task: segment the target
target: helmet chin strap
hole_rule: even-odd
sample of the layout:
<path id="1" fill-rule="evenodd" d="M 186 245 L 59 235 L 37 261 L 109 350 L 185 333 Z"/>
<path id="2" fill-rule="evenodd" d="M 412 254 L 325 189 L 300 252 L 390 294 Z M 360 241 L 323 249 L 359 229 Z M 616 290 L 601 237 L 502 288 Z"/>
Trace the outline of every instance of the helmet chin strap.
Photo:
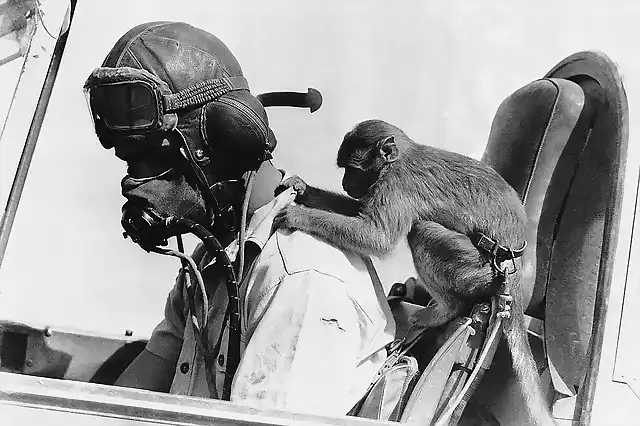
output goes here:
<path id="1" fill-rule="evenodd" d="M 239 250 L 238 254 L 239 258 L 238 265 L 238 280 L 239 282 L 243 279 L 245 257 L 244 254 L 244 245 L 246 241 L 246 232 L 249 200 L 250 200 L 252 190 L 254 181 L 258 171 L 253 170 L 249 172 L 243 203 L 241 215 L 241 221 L 239 235 Z"/>
<path id="2" fill-rule="evenodd" d="M 214 219 L 220 214 L 220 206 L 217 199 L 213 195 L 211 191 L 213 184 L 210 185 L 203 171 L 191 154 L 191 151 L 187 148 L 186 144 L 178 148 L 181 154 L 189 163 L 196 177 L 197 183 L 205 203 L 207 211 L 207 216 Z M 211 222 L 210 226 L 214 224 Z"/>

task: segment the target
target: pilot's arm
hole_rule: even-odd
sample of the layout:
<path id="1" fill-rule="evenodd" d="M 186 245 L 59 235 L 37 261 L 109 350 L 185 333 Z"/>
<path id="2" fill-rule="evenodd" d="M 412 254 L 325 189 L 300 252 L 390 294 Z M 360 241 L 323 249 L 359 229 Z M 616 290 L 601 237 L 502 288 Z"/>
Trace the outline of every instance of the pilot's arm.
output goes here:
<path id="1" fill-rule="evenodd" d="M 179 315 L 184 311 L 184 300 L 182 296 L 183 280 L 182 272 L 178 278 L 176 284 L 169 294 L 165 307 L 165 313 L 163 321 L 154 329 L 146 347 L 134 361 L 128 366 L 115 383 L 116 386 L 130 387 L 162 392 L 169 392 L 172 384 L 179 355 L 182 347 L 185 324 L 183 315 Z"/>

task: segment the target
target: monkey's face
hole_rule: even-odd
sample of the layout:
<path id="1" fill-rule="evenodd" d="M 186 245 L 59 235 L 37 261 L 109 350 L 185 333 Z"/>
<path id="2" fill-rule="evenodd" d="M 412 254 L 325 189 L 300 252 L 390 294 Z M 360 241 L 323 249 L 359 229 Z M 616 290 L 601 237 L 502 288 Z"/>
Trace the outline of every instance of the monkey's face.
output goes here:
<path id="1" fill-rule="evenodd" d="M 375 183 L 379 175 L 375 169 L 371 170 L 350 166 L 346 166 L 344 169 L 344 175 L 342 181 L 342 186 L 346 193 L 352 198 L 359 199 L 365 196 L 370 187 Z"/>

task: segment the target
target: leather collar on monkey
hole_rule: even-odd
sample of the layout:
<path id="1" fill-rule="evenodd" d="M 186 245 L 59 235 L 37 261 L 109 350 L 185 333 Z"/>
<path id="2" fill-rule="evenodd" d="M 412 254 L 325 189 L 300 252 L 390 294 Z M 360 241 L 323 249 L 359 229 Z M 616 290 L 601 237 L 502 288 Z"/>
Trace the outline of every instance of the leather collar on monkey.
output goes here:
<path id="1" fill-rule="evenodd" d="M 237 60 L 221 41 L 207 32 L 183 23 L 151 22 L 134 27 L 119 39 L 100 67 L 92 72 L 84 86 L 96 133 L 104 149 L 114 148 L 116 156 L 128 164 L 127 174 L 122 181 L 122 193 L 127 200 L 123 207 L 122 224 L 126 234 L 144 249 L 181 258 L 184 266 L 196 279 L 204 298 L 206 293 L 202 279 L 194 260 L 182 253 L 181 234 L 192 233 L 202 240 L 208 252 L 222 265 L 227 265 L 228 280 L 230 341 L 223 398 L 228 400 L 232 375 L 239 360 L 239 322 L 237 278 L 223 247 L 233 239 L 245 220 L 252 178 L 262 162 L 268 159 L 277 144 L 263 106 L 250 92 Z M 206 313 L 200 321 L 194 320 L 195 335 L 206 335 Z M 173 236 L 177 237 L 179 251 L 160 248 Z M 210 390 L 216 388 L 207 374 Z M 240 265 L 243 246 L 240 241 Z"/>

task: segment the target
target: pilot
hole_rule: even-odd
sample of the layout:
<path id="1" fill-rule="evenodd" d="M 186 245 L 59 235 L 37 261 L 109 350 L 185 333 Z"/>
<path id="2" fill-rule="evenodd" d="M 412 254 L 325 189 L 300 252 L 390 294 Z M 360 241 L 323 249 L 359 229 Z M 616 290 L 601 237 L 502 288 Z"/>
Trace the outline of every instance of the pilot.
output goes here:
<path id="1" fill-rule="evenodd" d="M 91 73 L 84 86 L 99 142 L 129 166 L 121 184 L 124 197 L 122 223 L 126 233 L 145 250 L 178 256 L 184 262 L 173 289 L 169 292 L 162 321 L 154 329 L 146 347 L 118 379 L 117 385 L 177 394 L 226 399 L 249 406 L 335 416 L 345 414 L 359 401 L 386 358 L 385 346 L 394 339 L 395 324 L 385 297 L 388 291 L 370 272 L 372 263 L 300 232 L 278 231 L 270 235 L 273 216 L 296 196 L 287 190 L 274 199 L 274 190 L 286 175 L 270 161 L 277 142 L 262 104 L 252 95 L 237 59 L 217 37 L 185 23 L 153 22 L 134 27 L 119 39 L 100 67 Z M 191 256 L 163 247 L 168 237 L 191 232 L 203 240 Z"/>

